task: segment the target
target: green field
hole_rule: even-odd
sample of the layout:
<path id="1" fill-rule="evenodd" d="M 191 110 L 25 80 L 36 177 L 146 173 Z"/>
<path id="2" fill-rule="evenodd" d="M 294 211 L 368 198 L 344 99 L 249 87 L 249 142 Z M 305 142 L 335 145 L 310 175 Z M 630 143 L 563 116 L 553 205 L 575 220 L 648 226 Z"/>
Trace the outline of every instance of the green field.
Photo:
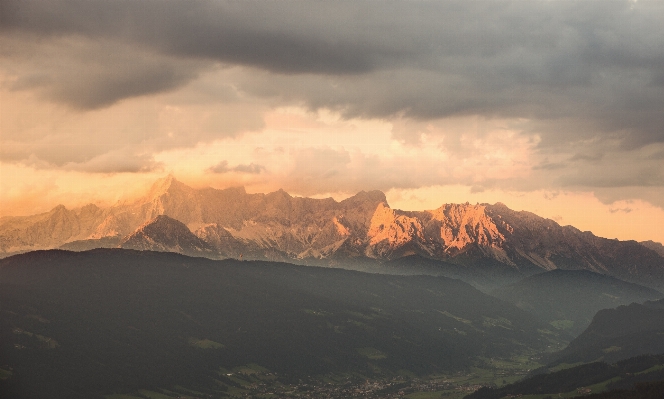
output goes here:
<path id="1" fill-rule="evenodd" d="M 379 359 L 383 359 L 387 358 L 387 355 L 377 349 L 369 347 L 366 347 L 362 348 L 358 348 L 357 351 L 359 353 L 363 356 L 367 357 L 369 359 L 375 360 Z"/>
<path id="2" fill-rule="evenodd" d="M 139 390 L 138 392 L 143 396 L 148 398 L 151 399 L 169 399 L 173 398 L 173 396 L 169 396 L 162 393 L 146 390 Z"/>
<path id="3" fill-rule="evenodd" d="M 570 320 L 555 320 L 550 322 L 551 325 L 558 329 L 563 330 L 568 330 L 574 327 L 574 321 Z"/>
<path id="4" fill-rule="evenodd" d="M 0 380 L 5 380 L 12 376 L 13 374 L 12 372 L 7 370 L 1 369 L 0 370 Z"/>
<path id="5" fill-rule="evenodd" d="M 225 347 L 224 345 L 214 341 L 207 339 L 202 339 L 190 338 L 189 340 L 189 344 L 196 347 L 203 349 L 222 349 Z"/>

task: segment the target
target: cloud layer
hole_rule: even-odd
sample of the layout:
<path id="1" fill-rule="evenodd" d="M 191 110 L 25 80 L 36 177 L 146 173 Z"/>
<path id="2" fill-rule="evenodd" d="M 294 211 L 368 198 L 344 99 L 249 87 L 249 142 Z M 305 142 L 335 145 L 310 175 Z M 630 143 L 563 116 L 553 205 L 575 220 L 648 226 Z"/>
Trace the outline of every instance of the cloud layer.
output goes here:
<path id="1" fill-rule="evenodd" d="M 529 118 L 538 120 L 583 119 L 602 131 L 621 132 L 626 146 L 663 141 L 664 73 L 664 6 L 661 2 L 607 1 L 599 9 L 596 3 L 559 1 L 551 2 L 439 2 L 435 1 L 405 2 L 347 1 L 335 2 L 290 1 L 280 2 L 246 1 L 242 3 L 210 0 L 178 1 L 10 1 L 3 2 L 2 33 L 29 41 L 68 37 L 81 37 L 107 47 L 87 56 L 87 62 L 75 62 L 69 73 L 74 76 L 83 71 L 82 79 L 60 79 L 64 73 L 50 64 L 42 77 L 19 77 L 26 83 L 50 85 L 53 98 L 84 108 L 98 108 L 124 98 L 171 89 L 192 80 L 205 62 L 252 67 L 267 71 L 253 86 L 244 81 L 244 87 L 255 94 L 302 101 L 313 108 L 324 107 L 339 109 L 351 116 L 385 117 L 401 113 L 416 118 L 425 119 L 474 114 Z M 61 50 L 68 58 L 78 58 L 75 47 Z M 96 73 L 84 73 L 91 63 Z"/>
<path id="2" fill-rule="evenodd" d="M 376 186 L 383 189 L 466 182 L 478 191 L 498 187 L 519 190 L 584 188 L 595 190 L 609 202 L 638 194 L 663 207 L 664 162 L 664 4 L 660 1 L 605 1 L 601 3 L 577 1 L 391 1 L 292 1 L 56 0 L 4 0 L 0 5 L 0 81 L 3 90 L 13 96 L 34 95 L 21 107 L 4 112 L 1 161 L 100 173 L 156 171 L 164 166 L 153 157 L 161 152 L 240 136 L 266 128 L 265 113 L 278 107 L 293 106 L 311 111 L 310 120 L 320 111 L 332 111 L 347 120 L 381 120 L 393 124 L 392 138 L 410 149 L 440 145 L 440 163 L 435 156 L 388 156 L 355 149 L 346 142 L 335 147 L 333 135 L 321 139 L 322 145 L 292 144 L 284 153 L 293 167 L 282 182 L 309 194 Z M 260 159 L 207 164 L 214 176 L 233 173 L 260 178 L 279 168 Z M 46 124 L 15 116 L 33 109 L 36 102 Z M 481 123 L 502 125 L 502 133 L 481 127 Z M 459 119 L 481 121 L 469 129 Z M 508 151 L 511 142 L 528 153 Z M 139 99 L 150 99 L 138 110 Z"/>

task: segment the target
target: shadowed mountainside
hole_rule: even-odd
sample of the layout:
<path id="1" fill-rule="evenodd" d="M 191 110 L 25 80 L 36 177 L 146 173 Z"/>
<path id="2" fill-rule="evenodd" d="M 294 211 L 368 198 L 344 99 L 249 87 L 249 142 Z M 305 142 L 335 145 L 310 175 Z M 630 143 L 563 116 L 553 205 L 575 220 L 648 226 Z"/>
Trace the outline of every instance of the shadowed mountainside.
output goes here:
<path id="1" fill-rule="evenodd" d="M 0 356 L 13 371 L 13 376 L 0 384 L 13 398 L 89 398 L 107 394 L 178 385 L 210 393 L 233 385 L 219 370 L 255 363 L 286 379 L 332 372 L 389 375 L 406 370 L 417 374 L 465 369 L 488 358 L 501 358 L 562 345 L 563 336 L 518 308 L 484 294 L 465 283 L 441 277 L 378 275 L 331 268 L 305 267 L 279 263 L 191 258 L 177 254 L 117 249 L 103 249 L 84 252 L 37 251 L 0 260 Z"/>
<path id="2" fill-rule="evenodd" d="M 596 314 L 588 328 L 570 343 L 567 348 L 551 356 L 550 367 L 564 363 L 571 364 L 582 362 L 602 361 L 613 362 L 639 355 L 664 353 L 664 299 L 656 301 L 651 301 L 640 304 L 633 303 L 627 306 L 620 306 L 614 309 L 601 310 Z"/>
<path id="3" fill-rule="evenodd" d="M 664 295 L 660 292 L 632 283 L 628 283 L 613 277 L 582 270 L 555 270 L 528 277 L 519 282 L 495 290 L 491 294 L 534 314 L 543 320 L 576 336 L 585 330 L 590 324 L 594 315 L 600 310 L 638 302 L 661 299 Z"/>
<path id="4" fill-rule="evenodd" d="M 539 395 L 536 397 L 564 397 L 570 397 L 606 399 L 659 399 L 664 391 L 664 354 L 632 357 L 613 364 L 598 362 L 582 365 L 546 374 L 540 374 L 500 388 L 483 388 L 465 397 L 465 399 L 498 399 L 508 397 L 517 397 L 525 395 Z M 581 396 L 581 393 L 594 393 L 589 396 Z"/>

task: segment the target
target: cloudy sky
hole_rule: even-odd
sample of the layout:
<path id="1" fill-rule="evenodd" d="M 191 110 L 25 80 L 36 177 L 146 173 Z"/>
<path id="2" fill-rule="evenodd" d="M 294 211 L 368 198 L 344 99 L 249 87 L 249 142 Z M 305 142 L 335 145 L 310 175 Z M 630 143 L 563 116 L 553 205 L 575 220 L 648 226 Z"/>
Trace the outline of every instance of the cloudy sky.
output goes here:
<path id="1" fill-rule="evenodd" d="M 282 188 L 294 195 L 343 198 L 361 190 L 382 189 L 393 208 L 430 210 L 448 202 L 500 202 L 611 238 L 664 241 L 664 1 L 373 1 L 59 0 L 3 0 L 0 4 L 0 215 L 22 215 L 45 211 L 60 203 L 72 208 L 90 202 L 109 204 L 143 193 L 153 180 L 171 173 L 190 186 L 228 187 L 242 185 L 250 192 L 268 192 Z"/>

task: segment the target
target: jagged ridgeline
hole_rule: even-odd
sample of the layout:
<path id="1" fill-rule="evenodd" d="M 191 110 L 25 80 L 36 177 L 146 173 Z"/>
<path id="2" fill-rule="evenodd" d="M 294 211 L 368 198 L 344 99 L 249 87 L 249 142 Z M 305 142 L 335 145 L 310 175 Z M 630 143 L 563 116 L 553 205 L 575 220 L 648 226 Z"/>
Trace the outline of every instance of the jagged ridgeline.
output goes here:
<path id="1" fill-rule="evenodd" d="M 227 371 L 239 366 L 253 365 L 288 380 L 329 373 L 353 373 L 366 376 L 388 376 L 403 373 L 423 374 L 466 370 L 489 359 L 505 358 L 560 347 L 563 340 L 552 328 L 519 309 L 480 292 L 464 282 L 441 277 L 381 275 L 331 268 L 308 267 L 269 262 L 192 258 L 173 253 L 112 249 L 100 249 L 85 252 L 39 251 L 0 259 L 0 369 L 12 375 L 0 380 L 0 397 L 17 398 L 91 398 L 146 389 L 156 393 L 176 386 L 220 396 L 235 385 Z"/>
<path id="2" fill-rule="evenodd" d="M 359 268 L 402 273 L 425 270 L 428 274 L 453 276 L 491 288 L 551 269 L 590 270 L 659 289 L 664 289 L 664 248 L 659 243 L 610 240 L 524 212 L 516 212 L 501 204 L 445 204 L 434 210 L 407 212 L 390 208 L 383 193 L 378 191 L 362 192 L 343 201 L 294 197 L 283 191 L 266 194 L 248 194 L 243 188 L 217 189 L 193 189 L 170 176 L 156 182 L 147 195 L 133 202 L 104 208 L 91 205 L 71 210 L 59 206 L 44 214 L 24 217 L 9 217 L 0 219 L 0 254 L 7 255 L 31 250 L 57 248 L 83 250 L 101 247 L 117 247 L 169 251 L 212 258 L 236 258 L 286 261 L 305 264 Z M 410 256 L 417 264 L 398 261 Z"/>

